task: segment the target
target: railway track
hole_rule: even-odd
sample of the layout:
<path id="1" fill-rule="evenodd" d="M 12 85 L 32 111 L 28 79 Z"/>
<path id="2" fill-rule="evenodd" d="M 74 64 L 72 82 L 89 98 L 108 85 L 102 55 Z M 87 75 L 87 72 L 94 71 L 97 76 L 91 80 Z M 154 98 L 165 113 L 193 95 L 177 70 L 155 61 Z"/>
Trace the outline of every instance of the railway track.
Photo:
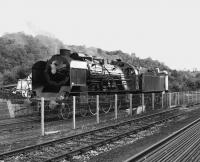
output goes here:
<path id="1" fill-rule="evenodd" d="M 199 133 L 200 125 L 200 118 L 193 122 L 164 139 L 150 147 L 145 150 L 126 160 L 126 162 L 134 162 L 138 161 L 139 162 L 160 161 L 165 162 L 169 161 L 178 162 L 187 162 L 185 161 L 199 162 L 200 160 L 200 154 L 199 148 L 200 150 L 200 131 Z"/>
<path id="2" fill-rule="evenodd" d="M 138 118 L 125 121 L 120 123 L 97 129 L 83 133 L 72 136 L 67 137 L 56 140 L 54 140 L 40 144 L 27 147 L 20 149 L 7 152 L 0 154 L 0 159 L 7 161 L 14 161 L 17 159 L 23 161 L 44 161 L 48 162 L 53 161 L 57 161 L 65 158 L 68 159 L 72 158 L 74 155 L 78 155 L 88 151 L 104 145 L 108 143 L 111 143 L 125 137 L 130 136 L 139 132 L 150 128 L 156 125 L 167 121 L 176 118 L 182 114 L 177 114 L 178 109 L 170 110 L 150 115 Z"/>

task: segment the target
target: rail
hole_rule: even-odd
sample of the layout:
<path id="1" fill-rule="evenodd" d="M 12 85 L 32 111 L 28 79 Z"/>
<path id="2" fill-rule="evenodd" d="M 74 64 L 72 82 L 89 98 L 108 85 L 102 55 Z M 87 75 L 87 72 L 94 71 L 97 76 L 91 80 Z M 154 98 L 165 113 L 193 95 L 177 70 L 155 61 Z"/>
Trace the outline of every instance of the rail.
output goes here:
<path id="1" fill-rule="evenodd" d="M 182 135 L 185 133 L 186 134 L 187 132 L 191 132 L 192 131 L 188 129 L 192 127 L 193 126 L 194 126 L 200 122 L 200 118 L 191 123 L 179 130 L 175 132 L 171 135 L 167 137 L 153 145 L 141 152 L 131 157 L 124 162 L 129 162 L 144 161 L 148 161 L 148 154 L 150 157 L 149 153 L 150 155 L 151 153 L 151 157 L 154 153 L 155 155 L 157 151 L 156 151 L 157 149 L 161 150 L 162 149 L 170 143 L 175 143 L 181 136 Z M 190 136 L 187 137 L 190 138 L 191 138 L 191 134 Z M 155 160 L 154 158 L 153 162 Z M 165 150 L 166 152 L 166 149 Z"/>
<path id="2" fill-rule="evenodd" d="M 72 154 L 73 155 L 79 154 L 92 149 L 96 147 L 104 145 L 119 140 L 119 139 L 132 134 L 136 134 L 141 131 L 149 128 L 157 124 L 176 118 L 182 114 L 176 114 L 176 109 L 169 110 L 154 114 L 134 119 L 129 120 L 116 124 L 86 132 L 67 137 L 62 138 L 57 140 L 54 140 L 44 143 L 27 147 L 20 149 L 7 152 L 0 154 L 0 159 L 5 160 L 10 158 L 14 158 L 14 156 L 18 155 L 23 153 L 24 160 L 30 161 L 33 157 L 35 161 L 52 161 L 66 157 L 71 158 Z M 48 153 L 52 153 L 51 155 Z M 31 154 L 28 153 L 31 152 Z"/>

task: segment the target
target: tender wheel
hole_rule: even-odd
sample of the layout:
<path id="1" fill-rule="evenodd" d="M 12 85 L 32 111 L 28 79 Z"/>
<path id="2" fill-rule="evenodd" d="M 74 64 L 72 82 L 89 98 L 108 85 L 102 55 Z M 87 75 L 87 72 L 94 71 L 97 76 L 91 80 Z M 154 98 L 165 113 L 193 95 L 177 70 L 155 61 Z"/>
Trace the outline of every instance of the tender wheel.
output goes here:
<path id="1" fill-rule="evenodd" d="M 69 119 L 70 115 L 71 111 L 70 113 L 70 108 L 68 104 L 64 103 L 66 104 L 62 103 L 60 107 L 60 115 L 62 119 Z"/>

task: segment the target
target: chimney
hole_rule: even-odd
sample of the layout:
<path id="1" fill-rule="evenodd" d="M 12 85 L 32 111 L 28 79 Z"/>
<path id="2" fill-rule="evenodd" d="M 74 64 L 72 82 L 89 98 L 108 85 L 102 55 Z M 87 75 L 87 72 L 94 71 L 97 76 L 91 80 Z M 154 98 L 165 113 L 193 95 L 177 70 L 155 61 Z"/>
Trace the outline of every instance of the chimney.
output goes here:
<path id="1" fill-rule="evenodd" d="M 71 51 L 67 49 L 60 49 L 60 55 L 71 55 Z"/>

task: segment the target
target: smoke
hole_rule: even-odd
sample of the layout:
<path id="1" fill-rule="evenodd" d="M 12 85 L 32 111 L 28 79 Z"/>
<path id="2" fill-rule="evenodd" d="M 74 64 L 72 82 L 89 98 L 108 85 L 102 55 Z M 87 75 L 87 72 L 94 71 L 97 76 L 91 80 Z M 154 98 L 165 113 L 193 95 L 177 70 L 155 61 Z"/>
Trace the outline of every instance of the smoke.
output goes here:
<path id="1" fill-rule="evenodd" d="M 35 36 L 38 35 L 43 35 L 48 37 L 55 38 L 55 35 L 49 32 L 42 29 L 41 29 L 37 26 L 31 22 L 30 21 L 26 21 L 26 25 L 28 29 L 31 33 L 31 34 Z"/>
<path id="2" fill-rule="evenodd" d="M 39 39 L 44 45 L 48 46 L 51 50 L 51 52 L 49 53 L 54 54 L 59 53 L 60 48 L 64 48 L 65 47 L 63 43 L 63 42 L 56 38 L 54 34 L 51 33 L 40 28 L 33 23 L 29 21 L 26 21 L 26 25 L 28 29 L 31 33 L 31 34 Z"/>

